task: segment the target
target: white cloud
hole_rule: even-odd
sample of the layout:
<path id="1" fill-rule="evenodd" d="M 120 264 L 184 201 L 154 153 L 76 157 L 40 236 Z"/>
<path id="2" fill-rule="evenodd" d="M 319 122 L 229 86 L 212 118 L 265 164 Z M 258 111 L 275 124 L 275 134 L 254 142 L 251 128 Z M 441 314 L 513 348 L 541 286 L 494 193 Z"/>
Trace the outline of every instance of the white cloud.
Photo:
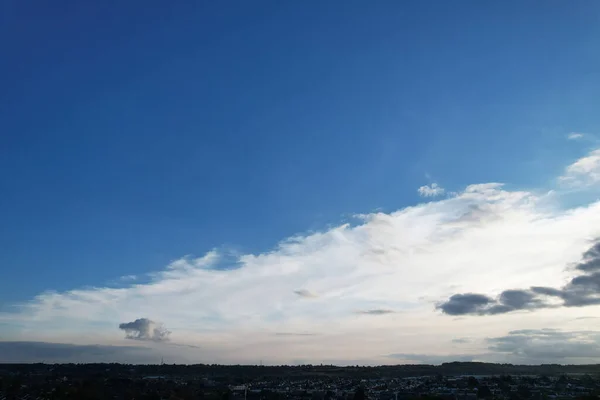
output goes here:
<path id="1" fill-rule="evenodd" d="M 16 311 L 0 313 L 0 323 L 12 326 L 11 335 L 3 339 L 105 345 L 136 345 L 138 341 L 125 340 L 118 324 L 145 318 L 163 323 L 171 330 L 170 343 L 143 343 L 147 346 L 156 346 L 173 361 L 210 362 L 292 363 L 296 361 L 354 363 L 357 359 L 370 363 L 395 363 L 390 353 L 448 357 L 489 352 L 483 338 L 505 336 L 508 330 L 528 328 L 535 329 L 569 326 L 579 330 L 587 320 L 573 320 L 579 317 L 600 317 L 600 307 L 569 309 L 544 309 L 536 312 L 456 319 L 435 310 L 435 304 L 454 293 L 477 292 L 494 296 L 507 289 L 528 287 L 532 285 L 562 287 L 573 274 L 567 267 L 578 260 L 594 238 L 600 237 L 600 202 L 562 211 L 553 196 L 541 196 L 531 191 L 508 191 L 499 183 L 470 185 L 453 197 L 405 208 L 389 213 L 377 212 L 361 216 L 360 223 L 354 226 L 346 224 L 324 231 L 285 239 L 269 252 L 238 255 L 234 261 L 236 268 L 229 268 L 219 251 L 213 250 L 199 258 L 185 257 L 152 274 L 150 282 L 131 282 L 125 287 L 101 287 L 42 293 Z M 591 170 L 580 159 L 566 170 L 572 172 Z M 452 341 L 466 333 L 474 340 L 457 347 Z M 179 344 L 199 346 L 199 350 Z"/>
<path id="2" fill-rule="evenodd" d="M 578 140 L 583 138 L 585 134 L 576 132 L 572 132 L 567 135 L 567 139 L 572 140 Z"/>
<path id="3" fill-rule="evenodd" d="M 418 192 L 421 196 L 426 197 L 433 197 L 438 196 L 444 194 L 445 190 L 445 189 L 440 186 L 436 183 L 432 183 L 431 185 L 425 185 L 418 188 Z"/>
<path id="4" fill-rule="evenodd" d="M 592 151 L 586 156 L 579 159 L 567 167 L 563 175 L 558 179 L 563 183 L 575 187 L 582 187 L 594 185 L 600 183 L 600 148 Z"/>

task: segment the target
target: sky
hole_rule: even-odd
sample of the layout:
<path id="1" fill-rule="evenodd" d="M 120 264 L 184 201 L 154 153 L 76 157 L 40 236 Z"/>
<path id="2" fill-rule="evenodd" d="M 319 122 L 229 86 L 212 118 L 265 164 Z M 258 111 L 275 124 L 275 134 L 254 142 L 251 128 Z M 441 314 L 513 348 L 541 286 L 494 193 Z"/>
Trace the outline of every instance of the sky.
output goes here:
<path id="1" fill-rule="evenodd" d="M 89 362 L 172 363 L 357 364 L 436 363 L 459 360 L 523 363 L 600 363 L 600 153 L 600 3 L 593 1 L 430 1 L 176 2 L 24 2 L 9 0 L 0 5 L 0 355 L 0 362 Z"/>

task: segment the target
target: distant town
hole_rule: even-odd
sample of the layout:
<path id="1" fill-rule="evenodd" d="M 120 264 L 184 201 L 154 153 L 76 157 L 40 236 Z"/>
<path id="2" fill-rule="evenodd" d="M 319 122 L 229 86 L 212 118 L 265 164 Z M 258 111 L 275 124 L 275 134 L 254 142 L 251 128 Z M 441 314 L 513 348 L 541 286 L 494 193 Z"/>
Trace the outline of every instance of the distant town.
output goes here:
<path id="1" fill-rule="evenodd" d="M 343 367 L 323 365 L 282 366 L 166 365 L 85 364 L 0 364 L 0 400 L 100 399 L 147 400 L 179 399 L 228 400 L 410 400 L 414 399 L 465 400 L 488 399 L 518 400 L 577 399 L 588 400 L 600 398 L 600 365 L 550 365 L 528 366 L 466 362 L 456 362 L 439 365 L 407 365 L 368 367 Z"/>

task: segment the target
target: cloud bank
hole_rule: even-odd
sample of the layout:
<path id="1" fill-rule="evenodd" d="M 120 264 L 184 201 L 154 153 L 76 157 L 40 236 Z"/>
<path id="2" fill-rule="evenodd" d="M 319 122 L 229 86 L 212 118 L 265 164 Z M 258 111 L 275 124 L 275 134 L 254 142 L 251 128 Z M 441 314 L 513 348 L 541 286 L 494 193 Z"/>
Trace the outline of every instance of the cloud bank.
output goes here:
<path id="1" fill-rule="evenodd" d="M 185 257 L 134 281 L 123 282 L 117 287 L 105 286 L 42 293 L 11 311 L 0 312 L 0 327 L 10 326 L 2 340 L 87 344 L 145 346 L 171 352 L 180 347 L 163 343 L 167 337 L 177 344 L 201 347 L 196 353 L 184 348 L 176 357 L 193 356 L 193 362 L 246 362 L 285 363 L 300 359 L 314 362 L 367 360 L 370 364 L 399 362 L 388 354 L 470 357 L 493 354 L 501 358 L 510 354 L 496 344 L 485 343 L 482 339 L 506 336 L 507 329 L 544 329 L 570 324 L 581 332 L 591 320 L 577 317 L 600 317 L 598 302 L 598 241 L 600 237 L 600 203 L 596 201 L 573 208 L 563 208 L 558 191 L 509 190 L 499 183 L 471 184 L 447 197 L 387 213 L 379 212 L 359 215 L 355 220 L 326 230 L 287 238 L 267 252 L 230 255 L 214 249 L 199 257 Z M 594 162 L 584 158 L 565 170 L 578 178 L 594 179 Z M 461 353 L 452 353 L 458 344 L 452 341 L 468 332 L 472 342 L 461 344 Z M 485 324 L 466 315 L 488 315 Z M 160 321 L 173 333 L 160 329 L 151 321 Z M 538 337 L 526 342 L 533 345 L 542 340 Z"/>
<path id="2" fill-rule="evenodd" d="M 151 349 L 135 346 L 80 345 L 56 343 L 15 341 L 13 342 L 0 342 L 0 363 L 70 363 L 93 362 L 101 362 L 108 363 L 112 362 L 131 363 L 156 363 L 160 362 L 160 354 Z"/>
<path id="3" fill-rule="evenodd" d="M 542 363 L 552 362 L 561 363 L 582 363 L 593 362 L 600 357 L 600 332 L 594 331 L 563 331 L 555 329 L 525 329 L 512 331 L 508 335 L 486 339 L 490 351 L 509 355 L 517 362 L 522 359 L 527 362 Z"/>

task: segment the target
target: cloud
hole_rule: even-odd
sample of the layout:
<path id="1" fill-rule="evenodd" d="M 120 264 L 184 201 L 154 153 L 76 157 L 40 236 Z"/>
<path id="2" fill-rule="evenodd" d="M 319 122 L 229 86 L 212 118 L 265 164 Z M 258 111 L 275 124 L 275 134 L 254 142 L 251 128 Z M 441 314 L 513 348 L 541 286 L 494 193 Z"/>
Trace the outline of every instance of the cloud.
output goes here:
<path id="1" fill-rule="evenodd" d="M 583 138 L 585 134 L 576 132 L 572 132 L 567 135 L 567 139 L 572 140 L 578 140 Z"/>
<path id="2" fill-rule="evenodd" d="M 308 290 L 302 289 L 298 289 L 300 290 L 294 290 L 294 293 L 299 296 L 305 298 L 317 298 L 318 296 L 318 295 Z"/>
<path id="3" fill-rule="evenodd" d="M 368 315 L 383 315 L 395 313 L 395 311 L 387 309 L 370 309 L 368 310 L 361 310 L 356 312 L 357 314 Z"/>
<path id="4" fill-rule="evenodd" d="M 471 343 L 473 339 L 464 337 L 462 338 L 458 338 L 452 339 L 452 343 L 458 344 L 462 344 Z"/>
<path id="5" fill-rule="evenodd" d="M 476 313 L 480 310 L 488 306 L 493 303 L 492 299 L 484 295 L 472 293 L 465 294 L 456 294 L 451 296 L 449 300 L 437 306 L 445 313 L 451 315 L 460 315 Z"/>
<path id="6" fill-rule="evenodd" d="M 600 182 L 600 148 L 592 151 L 586 156 L 579 159 L 566 168 L 562 176 L 559 177 L 559 181 L 564 184 L 573 187 L 585 187 L 595 185 Z"/>
<path id="7" fill-rule="evenodd" d="M 501 293 L 496 300 L 482 294 L 455 294 L 446 301 L 437 305 L 438 309 L 449 315 L 489 315 L 500 314 L 522 310 L 531 310 L 564 306 L 565 307 L 580 307 L 600 304 L 600 238 L 587 250 L 583 254 L 581 261 L 575 265 L 575 272 L 583 271 L 587 274 L 577 275 L 561 288 L 538 286 L 532 286 L 528 289 L 506 290 Z M 557 304 L 556 300 L 560 300 Z"/>
<path id="8" fill-rule="evenodd" d="M 438 364 L 455 361 L 477 361 L 522 364 L 546 364 L 550 363 L 573 364 L 583 364 L 596 363 L 600 356 L 600 331 L 566 331 L 548 328 L 540 329 L 526 329 L 514 330 L 501 336 L 488 337 L 483 340 L 485 347 L 480 349 L 480 352 L 472 354 L 447 354 L 393 353 L 386 356 L 408 363 Z M 456 343 L 474 343 L 469 339 L 460 338 L 452 341 Z"/>
<path id="9" fill-rule="evenodd" d="M 576 267 L 576 269 L 587 272 L 600 271 L 600 239 L 589 249 L 583 254 L 583 260 Z"/>
<path id="10" fill-rule="evenodd" d="M 10 342 L 0 342 L 0 363 L 68 363 L 91 362 L 111 362 L 134 363 L 158 363 L 160 360 L 160 355 L 153 350 L 145 347 L 129 346 L 85 345 L 80 345 L 56 343 L 12 341 Z"/>
<path id="11" fill-rule="evenodd" d="M 202 347 L 201 351 L 151 340 L 129 340 L 125 342 L 173 353 L 176 361 L 193 356 L 192 362 L 255 363 L 259 360 L 284 364 L 296 360 L 368 360 L 373 363 L 390 363 L 396 361 L 385 354 L 448 354 L 448 344 L 468 331 L 473 340 L 468 349 L 483 355 L 483 338 L 504 336 L 507 324 L 515 329 L 534 322 L 542 327 L 573 323 L 578 316 L 600 316 L 598 308 L 572 306 L 568 314 L 561 308 L 566 301 L 595 300 L 596 270 L 591 238 L 600 237 L 600 202 L 593 202 L 566 209 L 557 196 L 540 195 L 537 191 L 511 190 L 495 182 L 467 186 L 453 195 L 389 212 L 375 212 L 363 215 L 360 220 L 286 238 L 267 251 L 223 256 L 223 250 L 211 250 L 201 257 L 189 256 L 171 262 L 162 269 L 148 274 L 148 279 L 125 282 L 116 287 L 102 286 L 43 292 L 21 304 L 0 311 L 0 329 L 3 339 L 105 345 L 124 344 L 120 333 L 146 338 L 154 337 L 153 330 L 134 323 L 144 315 L 169 327 L 171 343 Z M 434 309 L 438 300 L 445 299 L 439 308 L 453 315 L 494 313 L 483 325 L 479 318 L 446 318 Z M 277 336 L 275 332 L 318 332 L 317 337 Z M 394 310 L 397 314 L 386 317 L 382 312 L 358 316 L 357 311 Z M 524 316 L 507 310 L 535 310 L 544 305 L 544 311 Z M 122 322 L 135 329 L 128 331 L 114 329 Z M 363 346 L 365 337 L 369 337 L 369 346 Z"/>
<path id="12" fill-rule="evenodd" d="M 277 332 L 276 331 L 275 336 L 296 336 L 300 337 L 309 336 L 315 336 L 318 334 L 312 333 L 305 333 L 301 332 L 297 333 L 293 332 Z"/>
<path id="13" fill-rule="evenodd" d="M 387 355 L 387 357 L 401 360 L 405 363 L 415 364 L 421 364 L 438 365 L 450 362 L 470 362 L 477 361 L 480 356 L 471 354 L 458 354 L 444 355 L 424 354 L 402 353 L 395 353 Z"/>
<path id="14" fill-rule="evenodd" d="M 140 318 L 131 322 L 119 324 L 119 329 L 125 331 L 127 340 L 128 339 L 151 341 L 165 341 L 169 339 L 170 332 L 162 324 L 158 324 L 153 321 L 146 318 Z"/>
<path id="15" fill-rule="evenodd" d="M 522 364 L 546 364 L 550 363 L 573 364 L 581 364 L 596 363 L 600 356 L 600 332 L 594 331 L 564 331 L 557 329 L 545 328 L 541 329 L 522 329 L 512 331 L 505 335 L 485 338 L 484 342 L 486 347 L 474 354 L 435 354 L 393 353 L 386 356 L 408 363 L 421 363 L 438 365 L 443 363 L 457 361 L 477 361 Z M 452 341 L 457 344 L 474 343 L 469 338 L 460 338 Z"/>
<path id="16" fill-rule="evenodd" d="M 418 193 L 423 197 L 435 197 L 444 194 L 445 190 L 445 189 L 440 186 L 436 183 L 432 183 L 431 185 L 425 185 L 418 188 Z"/>
<path id="17" fill-rule="evenodd" d="M 506 336 L 487 338 L 488 348 L 492 352 L 509 354 L 517 360 L 526 360 L 530 363 L 545 363 L 549 361 L 563 363 L 571 363 L 592 362 L 600 357 L 600 333 L 593 331 L 563 331 L 552 329 L 527 329 L 512 331 Z"/>

